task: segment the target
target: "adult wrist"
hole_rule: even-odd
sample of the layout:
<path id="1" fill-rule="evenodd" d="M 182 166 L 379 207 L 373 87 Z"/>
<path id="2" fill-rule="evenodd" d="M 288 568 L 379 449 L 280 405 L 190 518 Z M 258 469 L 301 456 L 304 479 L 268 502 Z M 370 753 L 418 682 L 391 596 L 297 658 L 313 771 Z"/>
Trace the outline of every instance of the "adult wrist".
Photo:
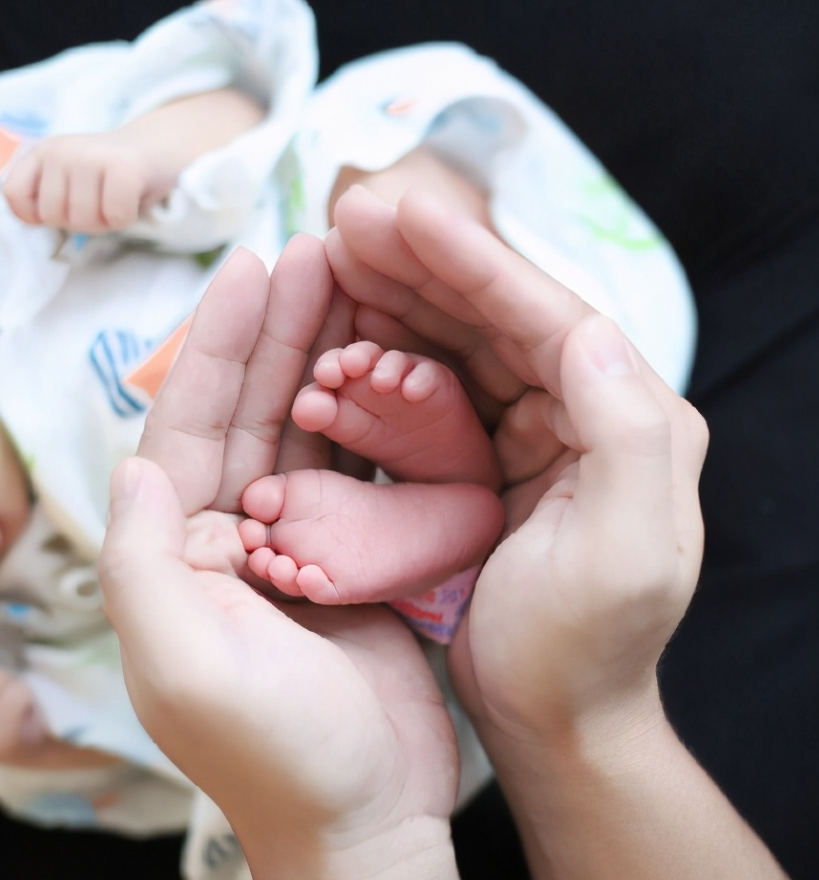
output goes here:
<path id="1" fill-rule="evenodd" d="M 471 718 L 487 750 L 500 763 L 509 758 L 514 765 L 518 756 L 530 756 L 544 772 L 561 773 L 565 767 L 575 761 L 584 763 L 629 761 L 632 752 L 640 752 L 644 738 L 652 739 L 659 729 L 667 727 L 667 721 L 660 699 L 656 678 L 652 678 L 627 693 L 613 694 L 592 704 L 586 704 L 580 709 L 555 702 L 548 709 L 529 713 L 525 716 L 483 711 L 480 716 Z"/>
<path id="2" fill-rule="evenodd" d="M 239 834 L 254 880 L 459 880 L 448 818 L 417 817 L 403 821 L 396 827 L 361 837 L 357 834 L 323 831 L 313 835 L 302 833 L 291 839 L 286 846 L 277 845 L 282 836 L 274 834 L 264 840 L 251 841 Z"/>
<path id="3" fill-rule="evenodd" d="M 604 713 L 591 725 L 580 724 L 565 740 L 529 741 L 514 754 L 497 739 L 490 752 L 498 761 L 498 775 L 516 820 L 533 880 L 565 878 L 652 880 L 658 877 L 676 880 L 705 876 L 785 880 L 784 875 L 769 852 L 679 740 L 657 702 L 654 711 L 633 718 Z"/>
<path id="4" fill-rule="evenodd" d="M 658 697 L 653 700 L 646 699 L 600 707 L 599 711 L 534 728 L 483 719 L 476 726 L 513 814 L 533 878 L 564 876 L 554 872 L 555 845 L 559 851 L 573 836 L 574 827 L 592 827 L 599 817 L 587 818 L 594 810 L 587 805 L 599 802 L 611 803 L 614 810 L 624 807 L 618 792 L 631 790 L 635 779 L 644 776 L 648 766 L 657 766 L 660 754 L 669 759 L 685 751 L 667 721 Z"/>

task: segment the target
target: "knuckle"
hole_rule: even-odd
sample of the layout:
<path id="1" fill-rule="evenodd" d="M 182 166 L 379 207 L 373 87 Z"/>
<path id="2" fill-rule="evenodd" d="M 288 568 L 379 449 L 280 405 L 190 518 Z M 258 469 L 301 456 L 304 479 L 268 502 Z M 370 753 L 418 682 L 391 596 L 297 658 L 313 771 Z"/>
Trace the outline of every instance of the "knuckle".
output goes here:
<path id="1" fill-rule="evenodd" d="M 704 459 L 710 440 L 710 433 L 708 425 L 704 417 L 693 406 L 689 405 L 689 432 L 692 439 L 692 444 L 700 459 Z"/>
<path id="2" fill-rule="evenodd" d="M 96 227 L 94 212 L 84 205 L 77 206 L 72 204 L 68 207 L 66 219 L 69 230 L 76 232 L 83 232 L 90 233 L 95 231 Z"/>
<path id="3" fill-rule="evenodd" d="M 38 204 L 38 211 L 40 222 L 47 226 L 58 227 L 62 227 L 65 223 L 67 219 L 65 216 L 61 206 L 47 204 L 42 202 Z"/>
<path id="4" fill-rule="evenodd" d="M 672 443 L 672 432 L 670 423 L 660 407 L 644 407 L 634 409 L 624 415 L 619 433 L 624 448 L 641 455 L 667 455 L 670 451 Z"/>
<path id="5" fill-rule="evenodd" d="M 105 228 L 113 230 L 120 230 L 126 228 L 129 224 L 126 214 L 122 209 L 118 208 L 104 207 L 101 211 L 102 224 Z"/>

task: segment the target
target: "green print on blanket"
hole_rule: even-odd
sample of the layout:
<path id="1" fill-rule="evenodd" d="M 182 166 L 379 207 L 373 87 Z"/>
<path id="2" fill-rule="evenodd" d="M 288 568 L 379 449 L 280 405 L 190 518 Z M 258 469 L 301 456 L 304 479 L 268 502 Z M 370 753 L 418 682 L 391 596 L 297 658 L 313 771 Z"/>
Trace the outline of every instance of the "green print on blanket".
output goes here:
<path id="1" fill-rule="evenodd" d="M 282 195 L 280 202 L 280 207 L 284 228 L 284 234 L 288 239 L 293 235 L 305 229 L 305 220 L 307 209 L 307 199 L 303 172 L 299 158 L 291 144 L 282 156 L 276 171 Z"/>
<path id="2" fill-rule="evenodd" d="M 661 235 L 636 207 L 615 180 L 610 175 L 606 174 L 583 183 L 581 188 L 586 204 L 579 212 L 580 217 L 596 238 L 614 243 L 632 251 L 644 251 L 656 248 L 664 244 Z"/>

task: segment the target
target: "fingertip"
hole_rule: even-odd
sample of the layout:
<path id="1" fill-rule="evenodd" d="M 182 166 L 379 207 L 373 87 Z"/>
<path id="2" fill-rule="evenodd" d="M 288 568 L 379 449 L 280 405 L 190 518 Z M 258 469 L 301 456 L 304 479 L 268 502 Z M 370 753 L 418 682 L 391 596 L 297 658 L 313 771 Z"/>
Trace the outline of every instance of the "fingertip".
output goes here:
<path id="1" fill-rule="evenodd" d="M 608 317 L 595 313 L 580 322 L 576 332 L 577 340 L 584 350 L 591 365 L 601 374 L 610 378 L 618 378 L 638 374 L 640 367 L 635 350 L 616 323 Z"/>
<path id="2" fill-rule="evenodd" d="M 441 220 L 457 220 L 464 216 L 449 206 L 444 201 L 427 190 L 416 187 L 409 187 L 400 200 L 396 209 L 399 217 L 406 220 L 421 215 L 425 221 L 430 219 Z"/>
<path id="3" fill-rule="evenodd" d="M 561 366 L 564 411 L 575 437 L 573 445 L 583 456 L 582 478 L 576 490 L 577 504 L 584 498 L 588 500 L 589 517 L 614 529 L 627 521 L 642 523 L 649 531 L 664 523 L 673 498 L 673 473 L 680 449 L 672 439 L 679 434 L 656 390 L 653 373 L 640 369 L 640 358 L 629 354 L 629 345 L 613 322 L 599 316 L 581 323 L 566 336 Z M 617 510 L 617 527 L 612 518 Z"/>
<path id="4" fill-rule="evenodd" d="M 333 217 L 336 226 L 340 226 L 350 217 L 351 213 L 360 208 L 366 208 L 380 211 L 387 215 L 393 216 L 397 208 L 380 198 L 369 189 L 360 183 L 355 183 L 348 187 L 336 202 Z"/>
<path id="5" fill-rule="evenodd" d="M 40 219 L 37 208 L 37 200 L 40 176 L 40 166 L 29 153 L 19 158 L 14 160 L 2 185 L 2 193 L 14 214 L 23 222 L 33 225 L 39 225 Z"/>
<path id="6" fill-rule="evenodd" d="M 411 186 L 399 201 L 396 211 L 398 227 L 412 248 L 414 243 L 440 243 L 451 254 L 454 245 L 474 249 L 477 253 L 489 246 L 490 251 L 500 243 L 498 237 L 462 210 L 458 210 L 439 197 L 424 189 Z"/>
<path id="7" fill-rule="evenodd" d="M 103 173 L 99 181 L 98 192 L 96 196 L 98 219 L 100 225 L 114 231 L 120 231 L 132 225 L 138 219 L 144 186 L 140 178 L 135 174 L 109 173 Z"/>
<path id="8" fill-rule="evenodd" d="M 259 280 L 263 277 L 266 285 L 269 275 L 266 266 L 259 256 L 245 247 L 240 245 L 231 250 L 226 257 L 219 271 L 220 274 L 224 273 L 232 276 L 234 273 L 238 275 L 246 273 L 257 277 L 253 280 Z"/>
<path id="9" fill-rule="evenodd" d="M 121 460 L 115 467 L 111 474 L 109 490 L 111 501 L 121 505 L 127 505 L 132 503 L 138 498 L 144 467 L 148 460 L 132 456 Z"/>
<path id="10" fill-rule="evenodd" d="M 324 292 L 326 301 L 324 308 L 328 307 L 333 285 L 332 273 L 327 258 L 324 242 L 312 234 L 298 231 L 289 238 L 271 273 L 271 285 L 275 286 L 287 285 L 298 286 L 302 291 L 318 289 Z"/>

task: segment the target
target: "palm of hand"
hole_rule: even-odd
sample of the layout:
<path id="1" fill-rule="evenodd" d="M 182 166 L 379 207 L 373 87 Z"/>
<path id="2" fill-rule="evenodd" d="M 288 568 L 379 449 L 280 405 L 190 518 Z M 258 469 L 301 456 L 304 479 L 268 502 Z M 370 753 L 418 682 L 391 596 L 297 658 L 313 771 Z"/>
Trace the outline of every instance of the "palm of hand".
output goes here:
<path id="1" fill-rule="evenodd" d="M 141 706 L 147 728 L 176 764 L 231 813 L 231 805 L 244 815 L 256 796 L 261 809 L 276 790 L 303 827 L 321 825 L 354 835 L 349 816 L 363 829 L 385 829 L 417 815 L 447 817 L 453 809 L 457 785 L 457 762 L 452 725 L 429 668 L 414 638 L 390 611 L 379 607 L 329 609 L 305 604 L 276 604 L 252 590 L 240 579 L 246 557 L 236 531 L 236 515 L 204 510 L 187 519 L 183 556 L 189 576 L 184 638 L 177 634 L 174 656 L 165 656 L 162 669 L 150 676 L 154 687 Z M 225 772 L 215 773 L 187 744 L 202 739 L 207 730 L 208 754 L 220 754 Z M 234 804 L 237 777 L 242 780 L 240 804 Z M 277 833 L 287 836 L 287 822 L 282 820 Z"/>
<path id="2" fill-rule="evenodd" d="M 450 653 L 450 670 L 466 706 L 477 716 L 533 730 L 596 714 L 617 695 L 640 702 L 655 695 L 655 664 L 689 603 L 702 539 L 698 531 L 680 535 L 675 516 L 675 489 L 666 470 L 666 499 L 646 517 L 624 502 L 616 518 L 601 501 L 596 487 L 605 467 L 579 438 L 573 437 L 540 473 L 506 491 L 504 499 L 507 515 L 506 536 L 487 562 L 478 581 L 470 609 Z"/>

